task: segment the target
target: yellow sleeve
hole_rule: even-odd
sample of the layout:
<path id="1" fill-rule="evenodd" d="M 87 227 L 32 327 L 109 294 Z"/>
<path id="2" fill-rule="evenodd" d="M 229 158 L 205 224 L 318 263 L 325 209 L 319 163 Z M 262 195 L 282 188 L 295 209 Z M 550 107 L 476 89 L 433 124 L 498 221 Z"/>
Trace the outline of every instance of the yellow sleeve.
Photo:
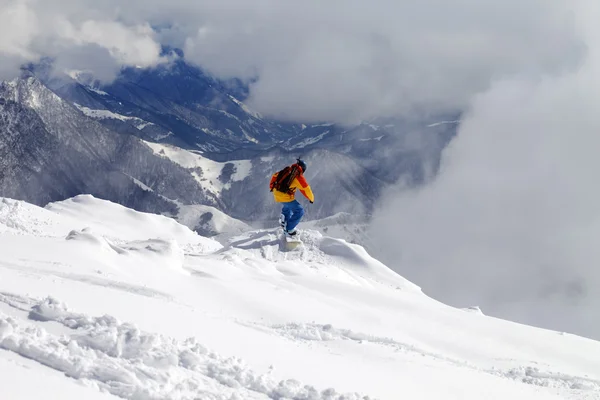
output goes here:
<path id="1" fill-rule="evenodd" d="M 310 186 L 306 180 L 303 175 L 299 175 L 294 181 L 292 185 L 293 186 L 299 189 L 300 191 L 309 201 L 314 202 L 314 195 Z"/>

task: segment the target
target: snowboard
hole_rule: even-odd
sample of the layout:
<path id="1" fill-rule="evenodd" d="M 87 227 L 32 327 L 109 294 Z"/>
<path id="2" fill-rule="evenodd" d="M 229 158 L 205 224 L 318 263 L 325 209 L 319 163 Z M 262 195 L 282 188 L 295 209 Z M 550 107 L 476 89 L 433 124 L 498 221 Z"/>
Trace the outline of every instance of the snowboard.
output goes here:
<path id="1" fill-rule="evenodd" d="M 300 239 L 297 233 L 295 236 L 291 236 L 287 235 L 283 232 L 282 233 L 283 239 L 287 250 L 293 250 L 297 248 L 302 245 L 302 241 Z"/>

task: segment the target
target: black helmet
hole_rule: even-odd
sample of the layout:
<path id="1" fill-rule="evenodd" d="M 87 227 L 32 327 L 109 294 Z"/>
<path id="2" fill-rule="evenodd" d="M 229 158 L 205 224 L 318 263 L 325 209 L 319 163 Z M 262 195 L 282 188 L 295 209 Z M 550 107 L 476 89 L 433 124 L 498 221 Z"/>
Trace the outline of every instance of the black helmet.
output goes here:
<path id="1" fill-rule="evenodd" d="M 304 174 L 304 171 L 305 173 L 307 167 L 305 162 L 303 160 L 299 159 L 297 159 L 297 163 L 302 169 Z"/>

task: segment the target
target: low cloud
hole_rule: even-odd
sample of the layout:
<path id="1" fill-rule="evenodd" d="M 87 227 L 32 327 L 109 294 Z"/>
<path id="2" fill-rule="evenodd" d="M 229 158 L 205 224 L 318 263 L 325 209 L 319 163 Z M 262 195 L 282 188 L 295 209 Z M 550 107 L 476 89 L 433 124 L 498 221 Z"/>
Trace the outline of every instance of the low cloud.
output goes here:
<path id="1" fill-rule="evenodd" d="M 257 2 L 255 7 L 232 8 L 227 18 L 220 15 L 206 21 L 194 37 L 188 37 L 186 49 L 189 58 L 201 64 L 218 75 L 259 77 L 251 88 L 251 104 L 264 113 L 306 120 L 355 121 L 377 116 L 402 115 L 425 110 L 432 112 L 462 109 L 473 94 L 487 89 L 493 77 L 518 73 L 559 72 L 574 65 L 579 57 L 577 36 L 573 28 L 571 11 L 565 3 L 552 3 L 534 0 L 499 2 L 458 1 L 450 3 L 442 0 L 418 2 L 378 0 L 368 4 L 357 0 L 320 2 L 309 1 L 287 6 L 271 1 Z"/>
<path id="2" fill-rule="evenodd" d="M 587 45 L 586 59 L 577 69 L 557 74 L 544 74 L 497 80 L 488 91 L 472 99 L 456 138 L 444 152 L 439 175 L 428 185 L 418 190 L 400 190 L 387 197 L 375 220 L 372 233 L 379 253 L 391 267 L 423 287 L 427 294 L 457 306 L 480 305 L 485 313 L 559 330 L 600 338 L 600 320 L 595 317 L 599 308 L 600 262 L 600 187 L 597 182 L 600 163 L 597 150 L 600 146 L 600 82 L 596 76 L 600 66 L 600 32 L 597 27 L 598 4 L 591 2 L 578 2 L 579 27 Z"/>
<path id="3" fill-rule="evenodd" d="M 101 80 L 113 80 L 120 67 L 124 65 L 146 67 L 152 66 L 162 61 L 160 44 L 155 39 L 155 33 L 146 21 L 138 21 L 127 24 L 121 21 L 117 13 L 110 14 L 94 8 L 93 4 L 89 4 L 89 10 L 85 12 L 80 8 L 90 2 L 85 1 L 75 4 L 71 1 L 50 0 L 42 2 L 41 0 L 3 0 L 0 4 L 0 61 L 3 65 L 0 78 L 7 79 L 18 75 L 18 67 L 24 63 L 38 61 L 45 56 L 55 59 L 57 64 L 67 70 L 72 70 L 86 64 L 88 72 L 94 73 Z M 90 63 L 95 59 L 98 63 Z"/>
<path id="4" fill-rule="evenodd" d="M 99 63 L 92 71 L 107 80 L 123 65 L 151 66 L 164 61 L 160 56 L 160 46 L 166 44 L 184 48 L 187 59 L 220 78 L 235 77 L 249 79 L 251 89 L 249 101 L 252 107 L 267 115 L 298 120 L 350 122 L 381 116 L 404 116 L 412 113 L 462 110 L 474 94 L 487 90 L 492 79 L 515 74 L 560 73 L 575 66 L 582 54 L 572 12 L 574 2 L 549 2 L 545 0 L 493 1 L 461 0 L 450 3 L 444 0 L 408 1 L 377 0 L 367 3 L 357 0 L 308 0 L 297 4 L 271 0 L 214 0 L 130 1 L 106 0 L 101 2 L 89 0 L 0 0 L 2 11 L 0 18 L 0 57 L 4 78 L 17 61 L 33 61 L 43 56 L 55 57 L 63 68 L 76 69 L 96 49 L 98 54 L 91 59 L 108 56 L 112 62 Z"/>

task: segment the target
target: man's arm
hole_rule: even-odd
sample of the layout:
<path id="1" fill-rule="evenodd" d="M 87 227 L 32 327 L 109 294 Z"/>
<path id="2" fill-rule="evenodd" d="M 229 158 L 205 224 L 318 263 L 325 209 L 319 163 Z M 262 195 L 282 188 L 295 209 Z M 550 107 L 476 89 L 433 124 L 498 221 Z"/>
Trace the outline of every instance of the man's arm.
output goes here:
<path id="1" fill-rule="evenodd" d="M 302 174 L 296 178 L 296 179 L 298 183 L 298 187 L 301 193 L 312 203 L 314 202 L 314 195 L 310 186 Z"/>

